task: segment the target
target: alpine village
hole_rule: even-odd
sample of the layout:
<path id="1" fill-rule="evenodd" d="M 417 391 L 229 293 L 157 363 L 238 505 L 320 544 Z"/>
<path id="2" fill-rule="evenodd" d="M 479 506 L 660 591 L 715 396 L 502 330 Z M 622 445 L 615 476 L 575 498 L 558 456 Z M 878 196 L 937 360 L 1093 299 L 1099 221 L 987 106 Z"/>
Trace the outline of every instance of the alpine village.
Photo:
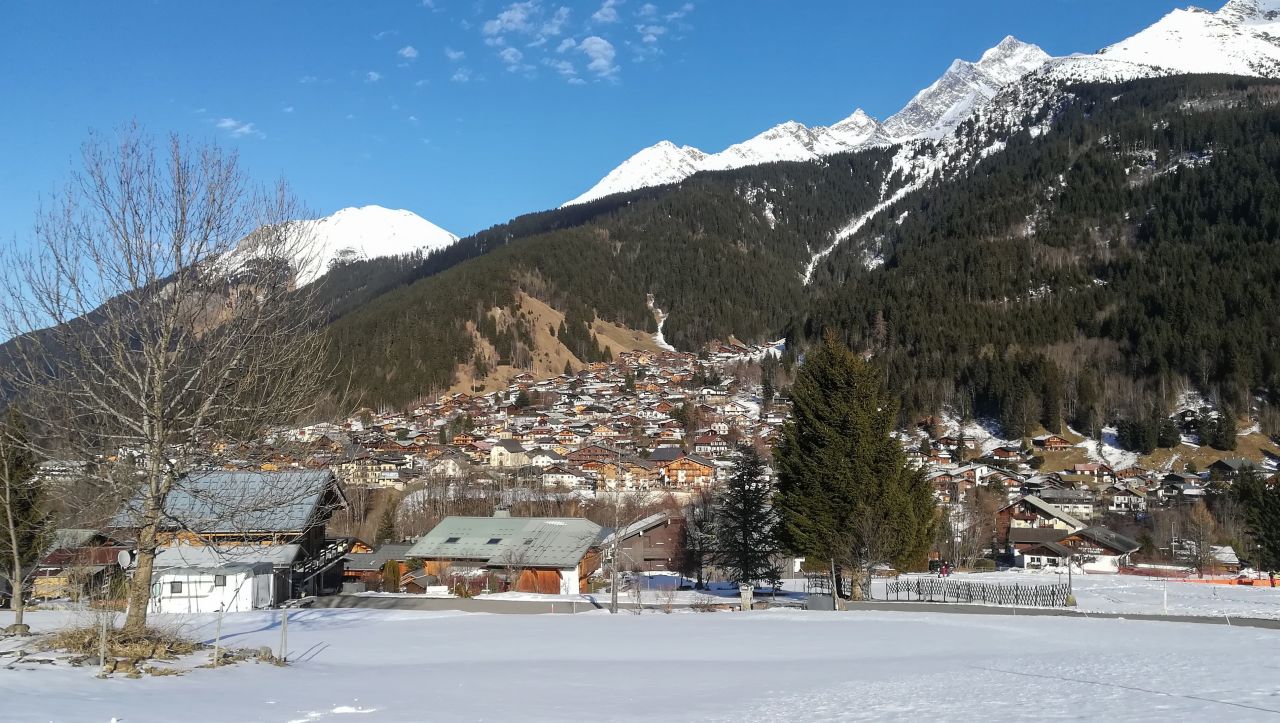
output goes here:
<path id="1" fill-rule="evenodd" d="M 726 620 L 865 620 L 884 625 L 966 625 L 985 609 L 982 634 L 1014 646 L 1040 633 L 1070 639 L 1101 615 L 1112 646 L 1145 634 L 1126 615 L 1267 626 L 1280 618 L 1280 20 L 1276 0 L 1232 0 L 1219 10 L 1181 9 L 1099 52 L 1056 57 L 1013 37 L 950 69 L 885 121 L 859 111 L 830 127 L 785 123 L 717 154 L 666 142 L 641 150 L 577 199 L 458 238 L 411 212 L 366 205 L 309 217 L 285 189 L 259 189 L 227 149 L 128 125 L 94 135 L 30 233 L 0 253 L 0 604 L 15 620 L 0 630 L 0 720 L 28 720 L 3 677 L 67 675 L 68 700 L 99 694 L 85 680 L 170 677 L 149 690 L 163 696 L 220 684 L 210 668 L 274 665 L 304 679 L 348 623 L 385 649 L 400 648 L 398 623 L 449 614 L 480 649 L 611 645 L 611 616 L 651 617 L 630 648 L 683 658 L 647 638 L 715 639 Z M 314 719 L 349 711 L 389 720 L 480 720 L 480 708 L 433 707 L 428 675 L 421 710 L 406 700 L 380 707 L 372 675 L 360 703 L 301 682 L 313 700 L 286 710 L 195 707 L 192 720 Z M 549 677 L 498 708 L 497 720 L 573 720 L 549 698 L 580 694 Z M 576 715 L 613 720 L 664 719 L 655 689 L 652 714 L 631 718 L 617 698 L 579 698 Z M 516 16 L 553 22 L 551 6 L 515 2 L 491 20 L 513 42 Z M 1070 717 L 1141 718 L 1155 708 L 1078 708 L 1083 696 L 1051 704 Z M 1145 623 L 1163 639 L 1224 633 L 1168 621 Z M 874 702 L 813 720 L 906 716 Z M 614 12 L 665 18 L 656 6 L 605 2 L 592 23 Z M 445 655 L 446 643 L 405 636 L 400 654 Z M 52 709 L 57 720 L 118 720 L 70 705 Z M 1048 681 L 1087 669 L 1093 642 Z M 973 720 L 974 710 L 952 708 L 923 716 Z M 158 715 L 117 702 L 124 722 Z M 1010 676 L 1039 669 L 1024 657 L 1008 664 Z M 1204 718 L 1214 709 L 1187 708 L 1172 717 Z M 1251 697 L 1245 719 L 1271 708 Z M 667 719 L 709 719 L 681 707 Z M 657 686 L 642 674 L 623 690 Z M 1270 651 L 1274 630 L 1254 630 Z"/>

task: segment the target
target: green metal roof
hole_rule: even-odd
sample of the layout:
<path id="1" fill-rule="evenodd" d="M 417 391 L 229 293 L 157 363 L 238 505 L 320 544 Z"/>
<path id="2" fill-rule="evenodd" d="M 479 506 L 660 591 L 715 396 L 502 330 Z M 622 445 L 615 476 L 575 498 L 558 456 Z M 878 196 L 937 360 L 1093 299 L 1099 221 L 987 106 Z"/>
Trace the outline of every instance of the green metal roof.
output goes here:
<path id="1" fill-rule="evenodd" d="M 410 548 L 407 557 L 437 560 L 478 561 L 494 567 L 512 566 L 517 567 L 567 568 L 575 567 L 586 553 L 600 539 L 602 527 L 583 518 L 467 517 L 451 516 L 446 518 Z"/>

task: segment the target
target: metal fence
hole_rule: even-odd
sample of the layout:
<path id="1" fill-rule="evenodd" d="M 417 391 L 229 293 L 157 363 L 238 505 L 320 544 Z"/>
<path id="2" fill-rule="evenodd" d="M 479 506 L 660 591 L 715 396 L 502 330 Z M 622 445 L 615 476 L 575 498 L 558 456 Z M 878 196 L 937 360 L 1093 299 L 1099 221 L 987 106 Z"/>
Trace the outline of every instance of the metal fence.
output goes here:
<path id="1" fill-rule="evenodd" d="M 969 603 L 1033 607 L 1067 607 L 1070 594 L 1069 587 L 1065 584 L 1032 585 L 1002 584 L 919 577 L 888 581 L 886 587 L 886 599 L 901 601 Z"/>

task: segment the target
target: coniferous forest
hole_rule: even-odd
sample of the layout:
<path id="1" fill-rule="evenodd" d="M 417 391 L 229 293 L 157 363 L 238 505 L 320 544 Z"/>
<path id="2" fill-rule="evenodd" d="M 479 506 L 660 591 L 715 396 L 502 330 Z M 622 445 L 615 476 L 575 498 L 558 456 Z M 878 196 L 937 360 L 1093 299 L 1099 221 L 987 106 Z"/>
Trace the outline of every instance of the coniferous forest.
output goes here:
<path id="1" fill-rule="evenodd" d="M 900 403 L 902 420 L 943 410 L 998 420 L 1009 437 L 1068 426 L 1090 434 L 1106 423 L 1155 424 L 1180 389 L 1197 388 L 1231 411 L 1280 403 L 1280 107 L 1280 84 L 1256 79 L 1196 76 L 1069 87 L 1041 133 L 1019 129 L 1000 151 L 949 169 L 879 214 L 819 264 L 808 286 L 801 277 L 811 253 L 830 244 L 833 232 L 904 182 L 891 163 L 894 149 L 871 150 L 810 163 L 783 163 L 698 175 L 676 186 L 653 188 L 514 219 L 422 259 L 351 263 L 324 278 L 333 303 L 332 356 L 370 403 L 399 404 L 448 387 L 457 364 L 474 357 L 468 322 L 484 336 L 529 332 L 491 328 L 482 320 L 489 309 L 509 307 L 519 289 L 567 314 L 577 349 L 592 348 L 588 322 L 593 316 L 639 330 L 655 330 L 646 295 L 667 312 L 666 339 L 687 350 L 730 335 L 754 342 L 786 334 L 794 359 L 829 329 L 854 349 L 874 353 Z M 978 134 L 971 122 L 959 134 Z"/>

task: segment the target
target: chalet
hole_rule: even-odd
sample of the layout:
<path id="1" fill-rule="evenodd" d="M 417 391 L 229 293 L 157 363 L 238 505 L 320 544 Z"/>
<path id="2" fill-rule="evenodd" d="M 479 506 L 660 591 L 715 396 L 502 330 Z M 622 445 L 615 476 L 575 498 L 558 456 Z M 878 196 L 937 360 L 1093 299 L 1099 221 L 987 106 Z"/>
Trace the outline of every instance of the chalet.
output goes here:
<path id="1" fill-rule="evenodd" d="M 1041 491 L 1038 497 L 1045 502 L 1066 513 L 1080 520 L 1090 520 L 1095 516 L 1096 502 L 1094 493 L 1087 489 L 1054 489 L 1050 488 Z"/>
<path id="2" fill-rule="evenodd" d="M 1147 500 L 1145 492 L 1136 490 L 1126 484 L 1117 482 L 1110 485 L 1102 490 L 1101 494 L 1102 504 L 1107 511 L 1118 513 L 1129 513 L 1147 511 Z"/>
<path id="3" fill-rule="evenodd" d="M 273 567 L 272 598 L 275 603 L 295 596 L 334 593 L 341 586 L 342 560 L 348 550 L 345 542 L 326 540 L 324 529 L 333 512 L 347 503 L 333 472 L 327 471 L 243 472 L 214 471 L 194 473 L 178 480 L 166 500 L 158 538 L 162 546 L 155 561 L 155 574 L 188 566 L 202 579 L 221 564 L 255 565 L 269 561 Z M 113 521 L 114 529 L 137 531 L 142 497 L 132 499 Z M 237 573 L 251 577 L 258 574 L 255 567 L 250 575 L 242 570 Z"/>
<path id="4" fill-rule="evenodd" d="M 711 484 L 715 478 L 715 466 L 708 460 L 696 455 L 691 455 L 658 464 L 659 477 L 665 487 L 686 489 L 694 486 L 703 487 Z"/>
<path id="5" fill-rule="evenodd" d="M 596 461 L 607 459 L 616 459 L 621 455 L 620 451 L 600 444 L 591 444 L 579 448 L 566 455 L 566 459 L 570 462 L 577 464 L 583 464 L 587 462 Z"/>
<path id="6" fill-rule="evenodd" d="M 488 570 L 505 574 L 508 588 L 515 591 L 556 594 L 577 594 L 586 590 L 586 578 L 599 567 L 598 541 L 601 536 L 601 526 L 582 518 L 535 518 L 511 517 L 501 512 L 493 517 L 447 517 L 411 547 L 407 556 L 424 561 L 426 571 L 433 575 L 470 570 Z"/>
<path id="7" fill-rule="evenodd" d="M 528 463 L 536 467 L 545 468 L 555 465 L 564 463 L 566 460 L 564 456 L 552 450 L 544 449 L 536 449 L 528 452 Z"/>
<path id="8" fill-rule="evenodd" d="M 1049 451 L 1059 451 L 1068 449 L 1074 446 L 1070 441 L 1058 435 L 1049 434 L 1033 438 L 1033 443 L 1035 447 Z"/>
<path id="9" fill-rule="evenodd" d="M 1067 532 L 1083 529 L 1087 525 L 1075 517 L 1045 502 L 1035 495 L 1025 495 L 997 511 L 997 525 L 998 535 L 1001 540 L 1007 540 L 1010 530 L 1016 528 L 1054 528 Z"/>
<path id="10" fill-rule="evenodd" d="M 1087 572 L 1104 573 L 1116 573 L 1123 566 L 1128 565 L 1130 556 L 1139 550 L 1140 546 L 1136 541 L 1103 527 L 1095 526 L 1072 532 L 1057 542 L 1073 551 L 1073 560 Z"/>
<path id="11" fill-rule="evenodd" d="M 677 570 L 679 566 L 679 549 L 684 530 L 684 520 L 667 512 L 658 512 L 625 527 L 618 534 L 618 555 L 620 562 L 620 569 L 632 572 L 647 572 Z M 612 559 L 614 536 L 613 532 L 603 539 L 600 546 L 603 563 L 608 566 Z"/>
<path id="12" fill-rule="evenodd" d="M 1009 446 L 1000 446 L 991 451 L 990 456 L 999 460 L 1014 460 L 1019 459 L 1023 456 L 1020 448 Z"/>
<path id="13" fill-rule="evenodd" d="M 1230 458 L 1228 459 L 1219 459 L 1210 464 L 1207 469 L 1212 476 L 1221 478 L 1230 479 L 1243 472 L 1249 471 L 1260 472 L 1262 466 L 1251 460 L 1240 458 Z"/>
<path id="14" fill-rule="evenodd" d="M 592 486 L 578 469 L 563 464 L 554 464 L 543 469 L 541 477 L 544 487 L 555 487 L 588 488 Z"/>

